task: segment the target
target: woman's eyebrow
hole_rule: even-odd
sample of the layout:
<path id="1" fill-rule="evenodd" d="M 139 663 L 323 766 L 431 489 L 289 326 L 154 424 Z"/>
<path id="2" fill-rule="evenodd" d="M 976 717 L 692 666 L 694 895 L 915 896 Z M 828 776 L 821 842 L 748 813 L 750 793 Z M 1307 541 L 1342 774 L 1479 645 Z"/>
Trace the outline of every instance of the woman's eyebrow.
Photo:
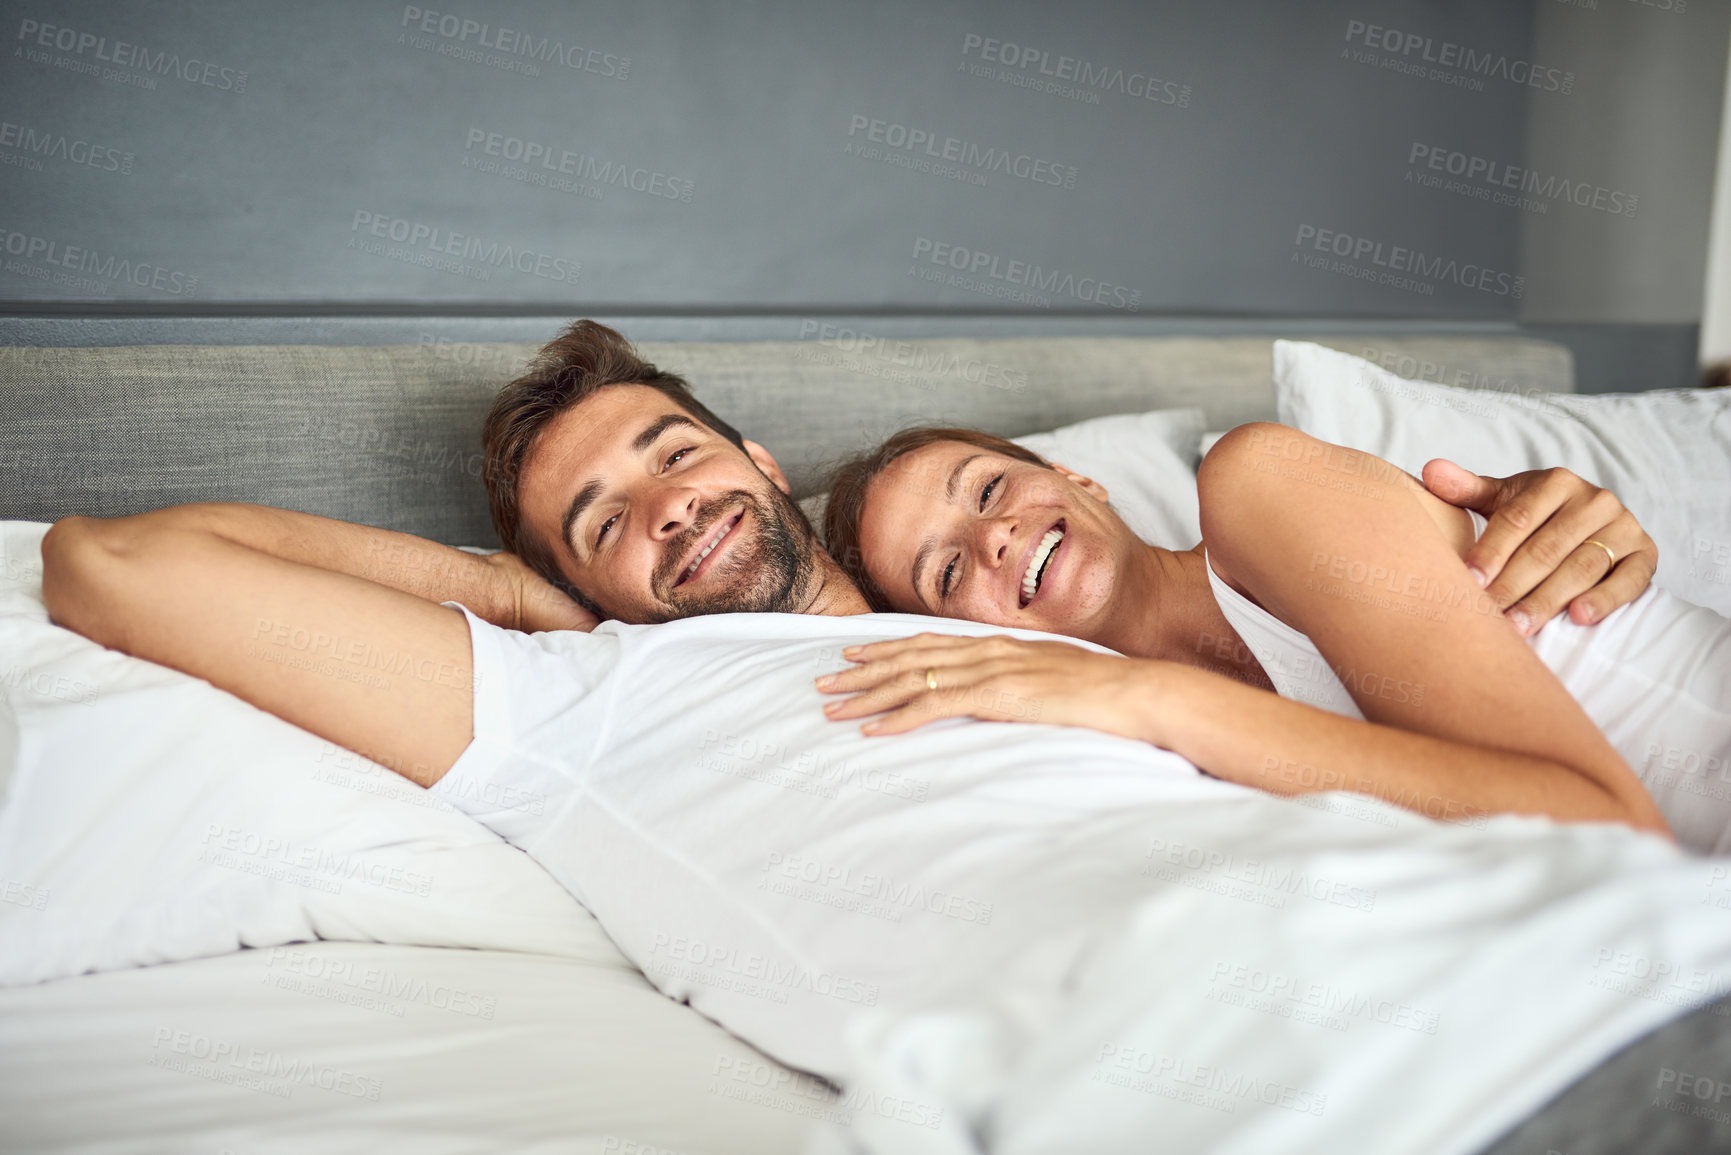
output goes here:
<path id="1" fill-rule="evenodd" d="M 917 597 L 923 604 L 925 600 L 921 592 L 923 588 L 922 575 L 931 554 L 937 545 L 934 539 L 927 538 L 920 546 L 914 558 L 911 573 L 914 591 Z"/>
<path id="2" fill-rule="evenodd" d="M 923 589 L 922 578 L 923 572 L 931 554 L 936 547 L 936 540 L 927 538 L 918 549 L 913 560 L 911 575 L 916 596 L 924 603 L 924 599 L 920 591 Z M 982 453 L 975 453 L 961 460 L 952 470 L 946 482 L 945 491 L 946 502 L 955 502 L 959 482 L 968 465 L 986 455 Z"/>
<path id="3" fill-rule="evenodd" d="M 961 460 L 952 471 L 947 480 L 945 494 L 947 501 L 953 502 L 956 497 L 956 492 L 961 476 L 969 464 L 985 456 L 983 453 L 975 453 Z"/>

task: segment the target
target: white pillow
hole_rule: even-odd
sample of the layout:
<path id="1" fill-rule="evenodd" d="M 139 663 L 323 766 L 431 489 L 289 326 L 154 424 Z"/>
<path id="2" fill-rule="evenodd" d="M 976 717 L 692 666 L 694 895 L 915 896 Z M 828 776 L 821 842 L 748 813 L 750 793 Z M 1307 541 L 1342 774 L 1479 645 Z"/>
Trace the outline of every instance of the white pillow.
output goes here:
<path id="1" fill-rule="evenodd" d="M 1448 458 L 1480 475 L 1503 476 L 1530 469 L 1561 465 L 1616 494 L 1658 544 L 1660 559 L 1655 583 L 1687 600 L 1731 615 L 1731 389 L 1663 390 L 1629 394 L 1584 395 L 1470 390 L 1402 379 L 1369 361 L 1307 342 L 1275 341 L 1274 364 L 1279 420 L 1324 440 L 1373 453 L 1416 475 L 1431 458 Z"/>
<path id="2" fill-rule="evenodd" d="M 1014 439 L 1018 444 L 1099 482 L 1108 489 L 1110 502 L 1132 531 L 1150 544 L 1180 550 L 1192 548 L 1201 540 L 1196 475 L 1206 418 L 1200 408 L 1182 408 L 1094 418 L 1049 432 Z"/>
<path id="3" fill-rule="evenodd" d="M 1206 421 L 1202 409 L 1182 408 L 1098 417 L 1057 429 L 1012 439 L 1016 443 L 1101 483 L 1108 490 L 1110 503 L 1136 535 L 1153 544 L 1173 549 L 1190 549 L 1201 540 L 1195 471 L 1201 456 L 1198 448 Z M 799 504 L 821 533 L 827 493 L 804 498 Z"/>
<path id="4" fill-rule="evenodd" d="M 107 649 L 48 622 L 40 594 L 40 542 L 47 525 L 0 521 L 0 777 L 15 762 L 0 826 L 0 986 L 319 938 L 517 950 L 623 963 L 586 911 L 528 856 L 417 785 L 190 676 Z"/>

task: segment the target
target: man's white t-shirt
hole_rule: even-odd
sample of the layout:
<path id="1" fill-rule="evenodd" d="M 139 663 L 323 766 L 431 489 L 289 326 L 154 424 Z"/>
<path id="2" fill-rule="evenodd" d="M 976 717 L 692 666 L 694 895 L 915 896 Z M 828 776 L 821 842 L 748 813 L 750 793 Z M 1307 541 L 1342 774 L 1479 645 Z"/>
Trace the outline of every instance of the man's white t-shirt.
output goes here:
<path id="1" fill-rule="evenodd" d="M 905 615 L 715 615 L 649 627 L 606 622 L 594 632 L 517 633 L 493 626 L 466 610 L 471 630 L 476 690 L 473 743 L 432 790 L 531 854 L 599 918 L 620 947 L 664 992 L 690 1001 L 730 1026 L 765 1014 L 777 1024 L 800 1024 L 785 1044 L 783 1026 L 741 1034 L 810 1070 L 841 1070 L 839 1023 L 856 1008 L 875 1006 L 910 977 L 1021 943 L 1006 936 L 1003 862 L 1052 837 L 1075 814 L 1107 814 L 1151 797 L 1218 797 L 1243 791 L 1201 775 L 1177 754 L 1106 734 L 1052 725 L 942 721 L 901 737 L 866 738 L 856 722 L 829 721 L 814 679 L 848 667 L 844 647 L 932 630 L 981 636 L 1008 631 Z M 1003 707 L 1035 718 L 1044 703 L 1006 701 Z"/>
<path id="2" fill-rule="evenodd" d="M 531 854 L 588 909 L 655 985 L 789 1064 L 846 1083 L 873 1063 L 864 1026 L 915 1013 L 967 1014 L 992 1030 L 961 1034 L 985 1051 L 923 1064 L 928 1075 L 1058 1060 L 1040 1048 L 1136 1047 L 1286 1087 L 1304 1087 L 1314 1115 L 1246 1102 L 1234 1113 L 1186 1109 L 1161 1126 L 1174 1149 L 1226 1149 L 1227 1138 L 1298 1128 L 1322 1150 L 1351 1148 L 1369 1126 L 1394 1149 L 1447 1150 L 1465 1112 L 1487 1127 L 1516 1122 L 1618 1047 L 1715 994 L 1710 984 L 1652 999 L 1605 982 L 1617 957 L 1663 957 L 1669 974 L 1731 974 L 1731 922 L 1703 909 L 1703 888 L 1731 886 L 1660 840 L 1617 826 L 1503 816 L 1474 827 L 1433 822 L 1364 796 L 1336 794 L 1294 801 L 1212 779 L 1172 752 L 1092 731 L 1037 722 L 940 721 L 899 737 L 871 738 L 824 715 L 814 678 L 847 667 L 843 647 L 930 631 L 978 636 L 1016 631 L 905 615 L 721 615 L 655 625 L 527 635 L 491 626 L 468 612 L 476 680 L 473 743 L 432 790 Z M 1288 989 L 1347 991 L 1365 1007 L 1406 1007 L 1423 1031 L 1367 1020 L 1322 1030 L 1311 1015 L 1255 1011 L 1234 975 L 1292 977 Z M 1123 1027 L 1098 1037 L 1075 1025 L 1092 1014 Z M 999 706 L 1037 719 L 1049 704 L 1012 701 Z"/>

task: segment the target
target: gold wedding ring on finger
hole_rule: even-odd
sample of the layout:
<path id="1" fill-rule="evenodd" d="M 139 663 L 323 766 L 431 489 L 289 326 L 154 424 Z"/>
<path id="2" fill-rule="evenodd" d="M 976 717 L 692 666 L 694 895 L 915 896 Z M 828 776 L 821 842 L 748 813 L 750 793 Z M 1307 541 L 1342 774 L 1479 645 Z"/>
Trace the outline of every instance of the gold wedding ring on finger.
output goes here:
<path id="1" fill-rule="evenodd" d="M 1609 568 L 1614 568 L 1617 563 L 1617 557 L 1614 551 L 1606 544 L 1596 539 L 1587 539 L 1581 544 L 1596 546 L 1605 552 L 1609 561 Z"/>
<path id="2" fill-rule="evenodd" d="M 926 686 L 929 691 L 937 691 L 938 685 L 935 670 L 931 668 L 926 668 L 924 672 Z"/>

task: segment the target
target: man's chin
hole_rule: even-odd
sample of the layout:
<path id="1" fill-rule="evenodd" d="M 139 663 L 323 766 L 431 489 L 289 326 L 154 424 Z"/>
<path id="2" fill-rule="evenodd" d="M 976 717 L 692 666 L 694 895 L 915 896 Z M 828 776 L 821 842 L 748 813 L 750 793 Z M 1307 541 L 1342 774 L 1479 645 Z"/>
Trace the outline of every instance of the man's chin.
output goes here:
<path id="1" fill-rule="evenodd" d="M 687 617 L 731 613 L 785 612 L 796 579 L 794 575 L 771 574 L 749 567 L 739 567 L 740 573 L 727 572 L 710 575 L 717 588 L 703 591 L 693 591 L 683 596 L 677 587 L 668 601 L 670 617 Z"/>
<path id="2" fill-rule="evenodd" d="M 779 505 L 767 505 L 750 494 L 739 494 L 747 513 L 730 537 L 730 548 L 712 561 L 720 564 L 686 583 L 667 586 L 659 594 L 658 621 L 723 613 L 797 612 L 816 572 L 815 544 L 808 524 L 790 499 Z"/>

